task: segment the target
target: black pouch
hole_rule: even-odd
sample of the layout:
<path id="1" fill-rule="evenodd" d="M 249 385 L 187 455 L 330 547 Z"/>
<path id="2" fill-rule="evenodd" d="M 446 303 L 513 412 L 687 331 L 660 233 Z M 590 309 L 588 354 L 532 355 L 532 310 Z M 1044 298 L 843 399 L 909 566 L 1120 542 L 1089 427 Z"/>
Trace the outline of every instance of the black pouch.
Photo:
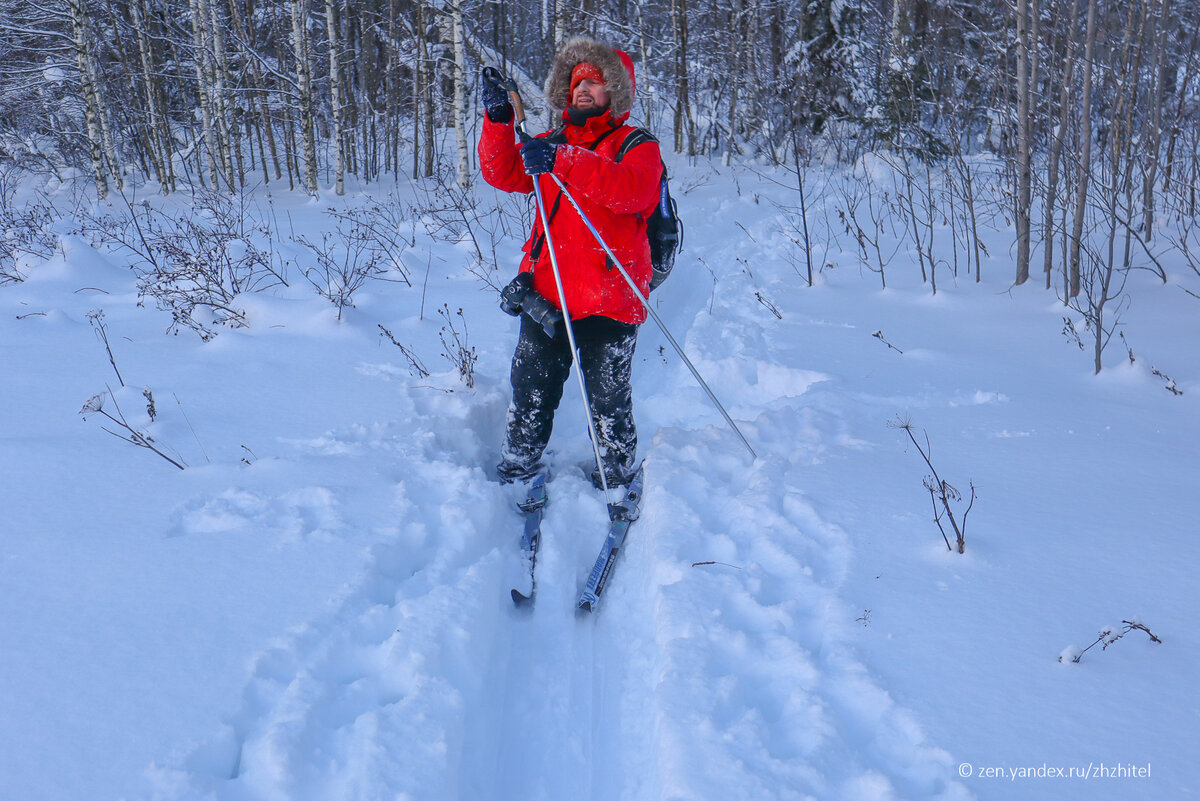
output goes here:
<path id="1" fill-rule="evenodd" d="M 527 272 L 518 274 L 501 292 L 500 303 L 501 310 L 512 316 L 519 316 L 522 310 L 522 302 L 532 289 L 533 279 L 532 273 Z"/>

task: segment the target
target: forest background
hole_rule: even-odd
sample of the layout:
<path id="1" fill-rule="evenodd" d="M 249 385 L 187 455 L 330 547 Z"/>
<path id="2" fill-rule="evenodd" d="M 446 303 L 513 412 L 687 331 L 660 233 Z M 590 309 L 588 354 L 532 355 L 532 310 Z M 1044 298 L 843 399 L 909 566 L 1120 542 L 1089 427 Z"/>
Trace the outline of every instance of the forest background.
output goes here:
<path id="1" fill-rule="evenodd" d="M 866 153 L 885 153 L 907 179 L 895 194 L 870 187 L 839 206 L 844 230 L 886 283 L 884 254 L 875 253 L 881 205 L 908 231 L 925 279 L 935 284 L 934 233 L 948 231 L 966 267 L 979 271 L 981 206 L 1000 211 L 1012 229 L 1015 284 L 1038 272 L 1087 320 L 1098 371 L 1126 271 L 1133 266 L 1165 274 L 1149 245 L 1156 236 L 1167 238 L 1153 252 L 1177 251 L 1193 269 L 1200 120 L 1196 94 L 1200 5 L 1169 0 L 1018 0 L 1010 2 L 787 0 L 282 0 L 66 0 L 48 3 L 0 1 L 0 194 L 8 237 L 0 258 L 0 280 L 19 280 L 19 254 L 37 247 L 38 209 L 13 206 L 14 169 L 89 177 L 101 200 L 139 176 L 167 194 L 185 187 L 234 192 L 260 184 L 316 194 L 321 175 L 341 195 L 348 174 L 367 184 L 387 177 L 444 178 L 466 188 L 472 180 L 473 90 L 480 65 L 496 65 L 514 75 L 533 108 L 541 106 L 540 83 L 556 46 L 569 36 L 590 34 L 631 52 L 637 67 L 638 103 L 634 115 L 679 154 L 795 164 L 803 196 L 802 164 L 857 163 Z M 812 276 L 811 240 L 798 236 Z"/>

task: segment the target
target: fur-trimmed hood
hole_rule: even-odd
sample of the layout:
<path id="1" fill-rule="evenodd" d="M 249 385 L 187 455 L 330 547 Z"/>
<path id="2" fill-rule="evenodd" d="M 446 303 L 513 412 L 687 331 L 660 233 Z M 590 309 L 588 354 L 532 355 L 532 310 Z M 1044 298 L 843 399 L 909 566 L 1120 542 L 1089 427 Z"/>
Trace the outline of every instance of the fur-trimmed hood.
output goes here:
<path id="1" fill-rule="evenodd" d="M 568 41 L 555 56 L 545 86 L 546 97 L 550 105 L 559 113 L 570 105 L 570 81 L 573 68 L 582 61 L 590 63 L 601 69 L 610 97 L 610 111 L 614 119 L 622 120 L 632 111 L 635 88 L 632 62 L 626 54 L 603 43 L 584 37 L 578 37 Z"/>

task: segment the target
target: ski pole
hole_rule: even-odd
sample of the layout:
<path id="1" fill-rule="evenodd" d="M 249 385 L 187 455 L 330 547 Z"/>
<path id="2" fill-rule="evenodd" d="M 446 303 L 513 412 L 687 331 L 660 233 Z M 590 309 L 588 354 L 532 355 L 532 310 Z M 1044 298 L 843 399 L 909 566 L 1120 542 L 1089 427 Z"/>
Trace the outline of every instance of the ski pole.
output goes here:
<path id="1" fill-rule="evenodd" d="M 624 279 L 670 343 L 682 359 L 705 392 L 754 459 L 758 458 L 755 451 L 699 372 L 649 303 L 647 298 L 639 288 L 570 192 L 559 178 L 551 173 L 551 176 L 560 188 L 563 194 L 575 209 L 593 236 L 617 268 Z"/>
<path id="2" fill-rule="evenodd" d="M 611 506 L 612 502 L 600 450 L 600 442 L 592 414 L 590 401 L 578 353 L 576 342 L 552 239 L 538 175 L 532 175 L 533 188 L 538 212 L 550 257 L 552 271 L 559 299 L 573 364 L 574 363 L 595 458 L 606 503 Z M 514 80 L 505 78 L 503 82 L 509 94 L 514 110 L 517 131 L 524 142 L 532 139 L 525 126 L 525 113 Z M 497 70 L 494 75 L 504 78 Z"/>

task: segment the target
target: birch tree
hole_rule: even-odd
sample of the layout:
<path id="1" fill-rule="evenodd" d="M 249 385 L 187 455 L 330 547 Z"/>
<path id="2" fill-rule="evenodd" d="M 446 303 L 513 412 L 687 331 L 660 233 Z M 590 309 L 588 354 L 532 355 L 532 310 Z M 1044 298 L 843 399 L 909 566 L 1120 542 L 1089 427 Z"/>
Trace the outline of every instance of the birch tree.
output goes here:
<path id="1" fill-rule="evenodd" d="M 226 21 L 220 16 L 219 5 L 211 0 L 198 0 L 207 27 L 206 42 L 211 52 L 211 68 L 213 75 L 212 89 L 214 98 L 214 110 L 217 117 L 217 132 L 221 146 L 223 170 L 228 188 L 233 191 L 235 174 L 239 177 L 238 184 L 244 185 L 240 142 L 235 128 L 231 123 L 232 110 L 228 83 L 230 74 L 225 44 Z M 235 159 L 237 163 L 237 173 L 234 169 Z"/>
<path id="2" fill-rule="evenodd" d="M 449 9 L 453 55 L 453 121 L 455 130 L 457 151 L 457 180 L 460 187 L 465 188 L 470 185 L 471 180 L 466 110 L 466 55 L 464 41 L 462 0 L 450 0 Z"/>
<path id="3" fill-rule="evenodd" d="M 1055 236 L 1054 216 L 1058 207 L 1058 185 L 1060 177 L 1060 159 L 1066 139 L 1066 133 L 1069 124 L 1073 93 L 1074 71 L 1076 60 L 1076 29 L 1078 18 L 1079 0 L 1065 0 L 1069 4 L 1068 21 L 1065 34 L 1065 54 L 1063 59 L 1061 82 L 1057 106 L 1057 118 L 1049 144 L 1047 175 L 1043 212 L 1043 237 L 1045 285 L 1046 289 L 1051 289 Z"/>
<path id="4" fill-rule="evenodd" d="M 432 91 L 433 77 L 432 61 L 428 38 L 429 33 L 428 6 L 426 0 L 417 0 L 417 25 L 414 72 L 414 178 L 419 177 L 418 173 L 430 178 L 434 173 L 434 108 Z M 419 153 L 423 158 L 423 170 L 419 169 Z M 419 150 L 417 144 L 419 140 L 421 144 Z"/>
<path id="5" fill-rule="evenodd" d="M 1075 208 L 1070 248 L 1068 286 L 1068 297 L 1077 297 L 1081 291 L 1080 266 L 1083 227 L 1087 206 L 1088 185 L 1091 169 L 1092 131 L 1092 101 L 1094 70 L 1093 63 L 1097 31 L 1097 0 L 1088 0 L 1087 28 L 1085 38 L 1084 68 L 1081 106 L 1079 114 L 1081 147 L 1077 172 Z"/>
<path id="6" fill-rule="evenodd" d="M 1150 24 L 1157 27 L 1157 33 L 1150 92 L 1151 116 L 1146 134 L 1146 149 L 1148 161 L 1143 180 L 1142 196 L 1143 216 L 1141 229 L 1147 242 L 1153 240 L 1154 234 L 1157 183 L 1162 145 L 1163 109 L 1168 89 L 1165 62 L 1170 26 L 1169 15 L 1171 11 L 1171 0 L 1157 0 L 1157 11 L 1149 15 Z"/>
<path id="7" fill-rule="evenodd" d="M 290 0 L 293 48 L 298 88 L 298 114 L 304 153 L 304 182 L 307 193 L 314 196 L 318 194 L 317 153 L 315 135 L 315 106 L 312 85 L 311 47 L 309 33 L 307 0 Z"/>
<path id="8" fill-rule="evenodd" d="M 688 0 L 671 0 L 671 15 L 675 48 L 674 69 L 676 96 L 674 116 L 674 152 L 684 152 L 684 143 L 686 138 L 687 155 L 695 156 L 695 128 L 691 106 L 690 73 L 688 58 Z"/>
<path id="9" fill-rule="evenodd" d="M 388 118 L 387 142 L 385 144 L 387 154 L 386 159 L 396 177 L 400 175 L 400 128 L 398 122 L 398 112 L 400 104 L 399 78 L 398 73 L 399 65 L 398 28 L 397 22 L 398 8 L 398 0 L 387 0 L 388 12 L 386 35 L 385 92 L 385 102 L 391 113 Z M 417 143 L 414 137 L 414 152 Z M 414 116 L 416 111 L 414 103 Z"/>
<path id="10" fill-rule="evenodd" d="M 329 77 L 332 119 L 333 123 L 332 137 L 335 150 L 335 193 L 340 196 L 345 194 L 344 182 L 346 165 L 345 110 L 342 91 L 341 54 L 341 40 L 338 33 L 338 14 L 335 0 L 326 0 L 325 6 L 329 49 Z"/>
<path id="11" fill-rule="evenodd" d="M 554 19 L 554 36 L 551 49 L 556 51 L 563 45 L 567 38 L 568 0 L 556 0 L 555 4 Z"/>
<path id="12" fill-rule="evenodd" d="M 159 97 L 158 81 L 154 67 L 153 48 L 148 33 L 148 22 L 143 18 L 142 7 L 144 0 L 130 0 L 129 7 L 137 41 L 141 73 L 141 81 L 145 99 L 145 107 L 149 115 L 148 124 L 148 139 L 157 178 L 163 194 L 174 191 L 176 187 L 170 139 L 169 125 Z"/>
<path id="13" fill-rule="evenodd" d="M 210 72 L 207 68 L 209 48 L 205 35 L 205 24 L 198 0 L 190 0 L 190 10 L 193 50 L 193 61 L 201 116 L 202 132 L 208 154 L 208 168 L 212 189 L 218 189 L 220 185 L 218 166 L 221 160 L 220 147 L 215 125 L 215 112 L 212 102 Z"/>
<path id="14" fill-rule="evenodd" d="M 103 200 L 109 192 L 108 173 L 105 163 L 105 138 L 103 130 L 103 111 L 97 89 L 97 77 L 91 47 L 91 35 L 87 17 L 81 0 L 67 0 L 74 40 L 74 48 L 79 75 L 80 91 L 84 103 L 86 124 L 90 148 L 91 161 L 98 197 Z"/>
<path id="15" fill-rule="evenodd" d="M 232 28 L 245 53 L 249 79 L 251 97 L 258 100 L 259 128 L 265 138 L 266 149 L 260 147 L 260 155 L 262 163 L 265 183 L 269 183 L 270 179 L 265 150 L 269 149 L 276 180 L 282 179 L 282 175 L 276 142 L 274 119 L 270 109 L 269 94 L 266 89 L 263 71 L 258 55 L 255 51 L 256 41 L 239 8 L 238 0 L 229 0 L 229 5 Z"/>
<path id="16" fill-rule="evenodd" d="M 1015 213 L 1017 244 L 1016 272 L 1015 283 L 1020 286 L 1029 279 L 1031 206 L 1031 170 L 1032 152 L 1030 110 L 1031 93 L 1030 68 L 1029 0 L 1016 0 L 1016 86 L 1017 108 L 1017 141 L 1015 157 L 1016 181 L 1016 204 Z"/>

